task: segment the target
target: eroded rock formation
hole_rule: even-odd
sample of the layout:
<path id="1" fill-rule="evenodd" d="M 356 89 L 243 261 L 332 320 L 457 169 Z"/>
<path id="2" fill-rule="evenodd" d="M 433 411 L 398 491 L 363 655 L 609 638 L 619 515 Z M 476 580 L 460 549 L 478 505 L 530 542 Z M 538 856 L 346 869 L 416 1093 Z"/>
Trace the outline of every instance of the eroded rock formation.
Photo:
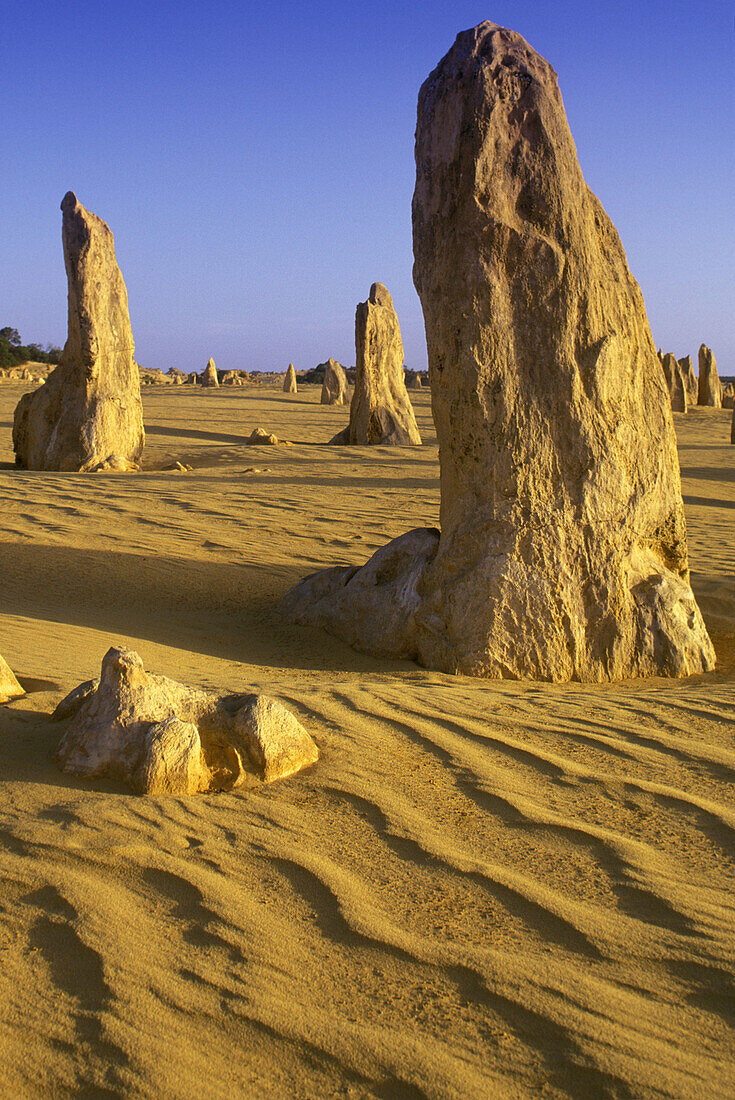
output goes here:
<path id="1" fill-rule="evenodd" d="M 295 369 L 293 364 L 290 363 L 284 379 L 283 388 L 283 392 L 288 393 L 297 393 L 298 388 Z"/>
<path id="2" fill-rule="evenodd" d="M 146 672 L 139 656 L 134 652 L 112 647 L 103 660 L 100 681 L 84 683 L 59 704 L 53 718 L 70 720 L 55 756 L 61 770 L 82 777 L 107 777 L 124 782 L 140 793 L 182 795 L 252 786 L 293 774 L 318 760 L 318 749 L 309 734 L 283 705 L 267 696 L 249 694 L 216 696 Z"/>
<path id="3" fill-rule="evenodd" d="M 216 367 L 214 359 L 210 357 L 208 363 L 201 376 L 201 385 L 207 387 L 219 387 L 219 381 Z"/>
<path id="4" fill-rule="evenodd" d="M 314 598 L 289 593 L 283 607 L 304 622 L 319 622 L 354 644 L 358 622 L 368 638 L 372 621 L 386 619 L 379 653 L 388 647 L 435 669 L 491 677 L 595 681 L 661 674 L 682 676 L 714 667 L 714 652 L 690 587 L 685 525 L 670 401 L 638 286 L 630 274 L 616 230 L 583 179 L 553 70 L 519 35 L 488 22 L 462 34 L 420 91 L 416 143 L 417 178 L 413 204 L 415 279 L 425 316 L 432 400 L 441 464 L 441 534 L 438 544 L 417 533 L 423 553 L 406 563 L 387 546 L 351 576 L 332 570 L 310 580 Z M 390 618 L 399 591 L 407 613 Z"/>
<path id="5" fill-rule="evenodd" d="M 687 394 L 684 380 L 679 362 L 673 353 L 668 353 L 660 358 L 669 394 L 672 411 L 681 412 L 687 412 Z"/>
<path id="6" fill-rule="evenodd" d="M 326 363 L 321 395 L 321 404 L 332 405 L 345 405 L 347 393 L 347 378 L 342 365 L 330 357 Z"/>
<path id="7" fill-rule="evenodd" d="M 722 385 L 720 381 L 714 355 L 710 348 L 703 344 L 699 347 L 698 359 L 699 373 L 698 396 L 698 405 L 703 406 L 722 408 Z"/>
<path id="8" fill-rule="evenodd" d="M 144 446 L 139 370 L 133 358 L 134 346 L 130 323 L 126 288 L 115 257 L 113 235 L 104 221 L 81 206 L 71 191 L 62 200 L 62 239 L 68 283 L 68 337 L 58 367 L 49 375 L 43 387 L 22 397 L 14 413 L 13 442 L 17 465 L 27 469 L 86 472 L 114 459 L 137 469 Z"/>
<path id="9" fill-rule="evenodd" d="M 371 286 L 368 300 L 357 305 L 355 323 L 356 365 L 355 384 L 350 409 L 349 426 L 331 441 L 355 445 L 421 445 L 421 439 L 410 400 L 407 393 L 403 366 L 404 354 L 399 324 L 390 293 L 382 283 L 376 283 Z"/>
<path id="10" fill-rule="evenodd" d="M 0 704 L 8 702 L 13 699 L 23 696 L 25 692 L 7 663 L 0 654 Z"/>
<path id="11" fill-rule="evenodd" d="M 691 356 L 687 356 L 678 360 L 679 365 L 684 383 L 687 399 L 687 407 L 690 408 L 698 404 L 698 380 L 695 373 Z"/>

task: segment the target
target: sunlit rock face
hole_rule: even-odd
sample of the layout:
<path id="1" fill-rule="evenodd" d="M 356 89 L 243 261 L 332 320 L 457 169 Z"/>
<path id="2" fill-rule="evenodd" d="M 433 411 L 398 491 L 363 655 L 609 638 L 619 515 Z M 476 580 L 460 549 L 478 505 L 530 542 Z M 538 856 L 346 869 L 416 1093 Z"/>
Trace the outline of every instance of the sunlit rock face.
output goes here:
<path id="1" fill-rule="evenodd" d="M 15 411 L 13 441 L 17 465 L 27 469 L 58 471 L 86 471 L 102 468 L 137 468 L 144 446 L 144 436 L 139 371 L 133 357 L 134 351 L 126 288 L 115 257 L 113 234 L 104 221 L 84 208 L 70 191 L 62 200 L 62 239 L 68 283 L 68 338 L 58 367 L 49 375 L 43 388 L 23 396 Z"/>
<path id="2" fill-rule="evenodd" d="M 488 22 L 461 34 L 420 91 L 416 140 L 417 177 L 413 202 L 414 278 L 424 309 L 434 416 L 441 461 L 441 539 L 436 556 L 425 572 L 416 619 L 418 659 L 430 667 L 492 677 L 595 681 L 650 674 L 684 675 L 714 666 L 714 652 L 689 585 L 686 535 L 670 401 L 649 328 L 641 292 L 630 273 L 616 229 L 582 177 L 554 71 L 518 34 Z"/>

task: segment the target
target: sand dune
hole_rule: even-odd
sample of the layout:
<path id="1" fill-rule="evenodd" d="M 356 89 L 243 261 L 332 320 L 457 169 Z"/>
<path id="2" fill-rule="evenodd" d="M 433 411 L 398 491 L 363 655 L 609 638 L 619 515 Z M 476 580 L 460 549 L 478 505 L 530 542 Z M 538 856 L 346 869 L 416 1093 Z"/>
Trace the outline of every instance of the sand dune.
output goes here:
<path id="1" fill-rule="evenodd" d="M 735 538 L 735 448 L 728 445 L 730 413 L 701 408 L 677 418 L 694 588 L 718 650 L 719 669 L 709 676 L 589 687 L 479 682 L 361 655 L 317 630 L 288 626 L 275 608 L 282 593 L 310 570 L 334 563 L 357 563 L 405 528 L 438 522 L 438 463 L 428 393 L 413 393 L 423 448 L 329 448 L 323 443 L 347 422 L 347 409 L 320 405 L 318 386 L 292 395 L 252 388 L 202 393 L 183 387 L 145 387 L 146 472 L 133 476 L 15 473 L 8 429 L 23 385 L 0 386 L 0 649 L 30 693 L 0 710 L 3 755 L 0 813 L 0 1069 L 5 1096 L 310 1097 L 733 1097 L 735 926 Z M 105 650 L 116 642 L 137 648 L 150 670 L 205 687 L 266 690 L 293 707 L 320 745 L 317 767 L 259 791 L 181 799 L 141 798 L 111 784 L 70 779 L 50 761 L 61 730 L 47 717 L 62 694 L 97 672 Z M 244 441 L 257 425 L 294 445 L 250 448 Z M 191 474 L 163 470 L 174 458 L 193 466 Z"/>

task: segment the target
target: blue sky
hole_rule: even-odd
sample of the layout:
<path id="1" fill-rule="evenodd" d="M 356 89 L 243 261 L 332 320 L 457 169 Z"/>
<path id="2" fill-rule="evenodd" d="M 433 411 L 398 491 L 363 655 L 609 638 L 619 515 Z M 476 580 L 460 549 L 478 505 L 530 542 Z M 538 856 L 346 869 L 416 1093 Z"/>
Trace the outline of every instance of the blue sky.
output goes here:
<path id="1" fill-rule="evenodd" d="M 410 202 L 414 183 L 413 140 L 418 88 L 461 31 L 488 18 L 519 31 L 556 69 L 585 178 L 614 220 L 645 298 L 655 342 L 678 355 L 695 354 L 702 340 L 712 346 L 722 373 L 735 375 L 735 5 L 726 2 L 531 0 L 524 2 L 323 3 L 139 2 L 1 0 L 0 95 L 5 153 L 0 178 L 3 247 L 0 251 L 0 323 L 16 326 L 25 340 L 63 344 L 66 333 L 66 285 L 60 241 L 60 200 L 68 189 L 111 226 L 128 292 L 138 360 L 148 367 L 202 369 L 211 354 L 222 369 L 305 369 L 330 356 L 354 364 L 354 309 L 376 279 L 390 287 L 401 323 L 408 366 L 423 368 L 426 362 L 422 315 L 412 281 Z"/>

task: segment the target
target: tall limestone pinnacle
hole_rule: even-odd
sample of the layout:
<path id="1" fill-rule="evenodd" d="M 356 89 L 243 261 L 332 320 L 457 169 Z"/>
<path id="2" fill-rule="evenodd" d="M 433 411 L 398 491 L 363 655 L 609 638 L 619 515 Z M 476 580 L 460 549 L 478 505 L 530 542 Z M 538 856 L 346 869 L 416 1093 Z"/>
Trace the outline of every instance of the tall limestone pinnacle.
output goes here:
<path id="1" fill-rule="evenodd" d="M 367 651 L 416 658 L 427 667 L 494 678 L 598 681 L 659 674 L 681 676 L 714 668 L 714 651 L 690 587 L 685 523 L 669 394 L 653 343 L 640 289 L 631 275 L 615 228 L 582 177 L 554 71 L 518 34 L 488 22 L 461 34 L 419 93 L 413 209 L 414 279 L 424 310 L 432 397 L 441 468 L 441 531 L 412 531 L 380 549 L 362 569 L 330 569 L 307 579 L 285 596 L 283 607 L 297 622 L 314 622 Z M 379 639 L 369 625 L 381 621 Z"/>
<path id="2" fill-rule="evenodd" d="M 420 90 L 416 142 L 417 177 L 413 203 L 414 279 L 424 310 L 432 394 L 441 465 L 441 541 L 421 584 L 422 604 L 417 616 L 419 657 L 428 665 L 483 675 L 592 681 L 658 673 L 684 675 L 714 667 L 714 652 L 690 588 L 685 525 L 670 401 L 653 342 L 640 289 L 631 275 L 616 229 L 582 177 L 554 71 L 518 34 L 488 22 L 462 34 Z"/>
<path id="3" fill-rule="evenodd" d="M 367 301 L 357 304 L 355 324 L 356 360 L 355 387 L 351 404 L 350 421 L 344 442 L 354 444 L 421 445 L 421 439 L 412 406 L 406 390 L 404 367 L 404 353 L 399 324 L 390 293 L 382 283 L 373 283 Z"/>
<path id="4" fill-rule="evenodd" d="M 16 408 L 13 433 L 16 464 L 29 470 L 86 471 L 107 465 L 119 469 L 136 467 L 142 453 L 144 442 L 139 372 L 135 362 L 126 288 L 116 260 L 112 233 L 104 221 L 84 208 L 69 191 L 62 200 L 62 238 L 68 285 L 68 336 L 60 362 L 42 388 L 23 397 Z"/>

